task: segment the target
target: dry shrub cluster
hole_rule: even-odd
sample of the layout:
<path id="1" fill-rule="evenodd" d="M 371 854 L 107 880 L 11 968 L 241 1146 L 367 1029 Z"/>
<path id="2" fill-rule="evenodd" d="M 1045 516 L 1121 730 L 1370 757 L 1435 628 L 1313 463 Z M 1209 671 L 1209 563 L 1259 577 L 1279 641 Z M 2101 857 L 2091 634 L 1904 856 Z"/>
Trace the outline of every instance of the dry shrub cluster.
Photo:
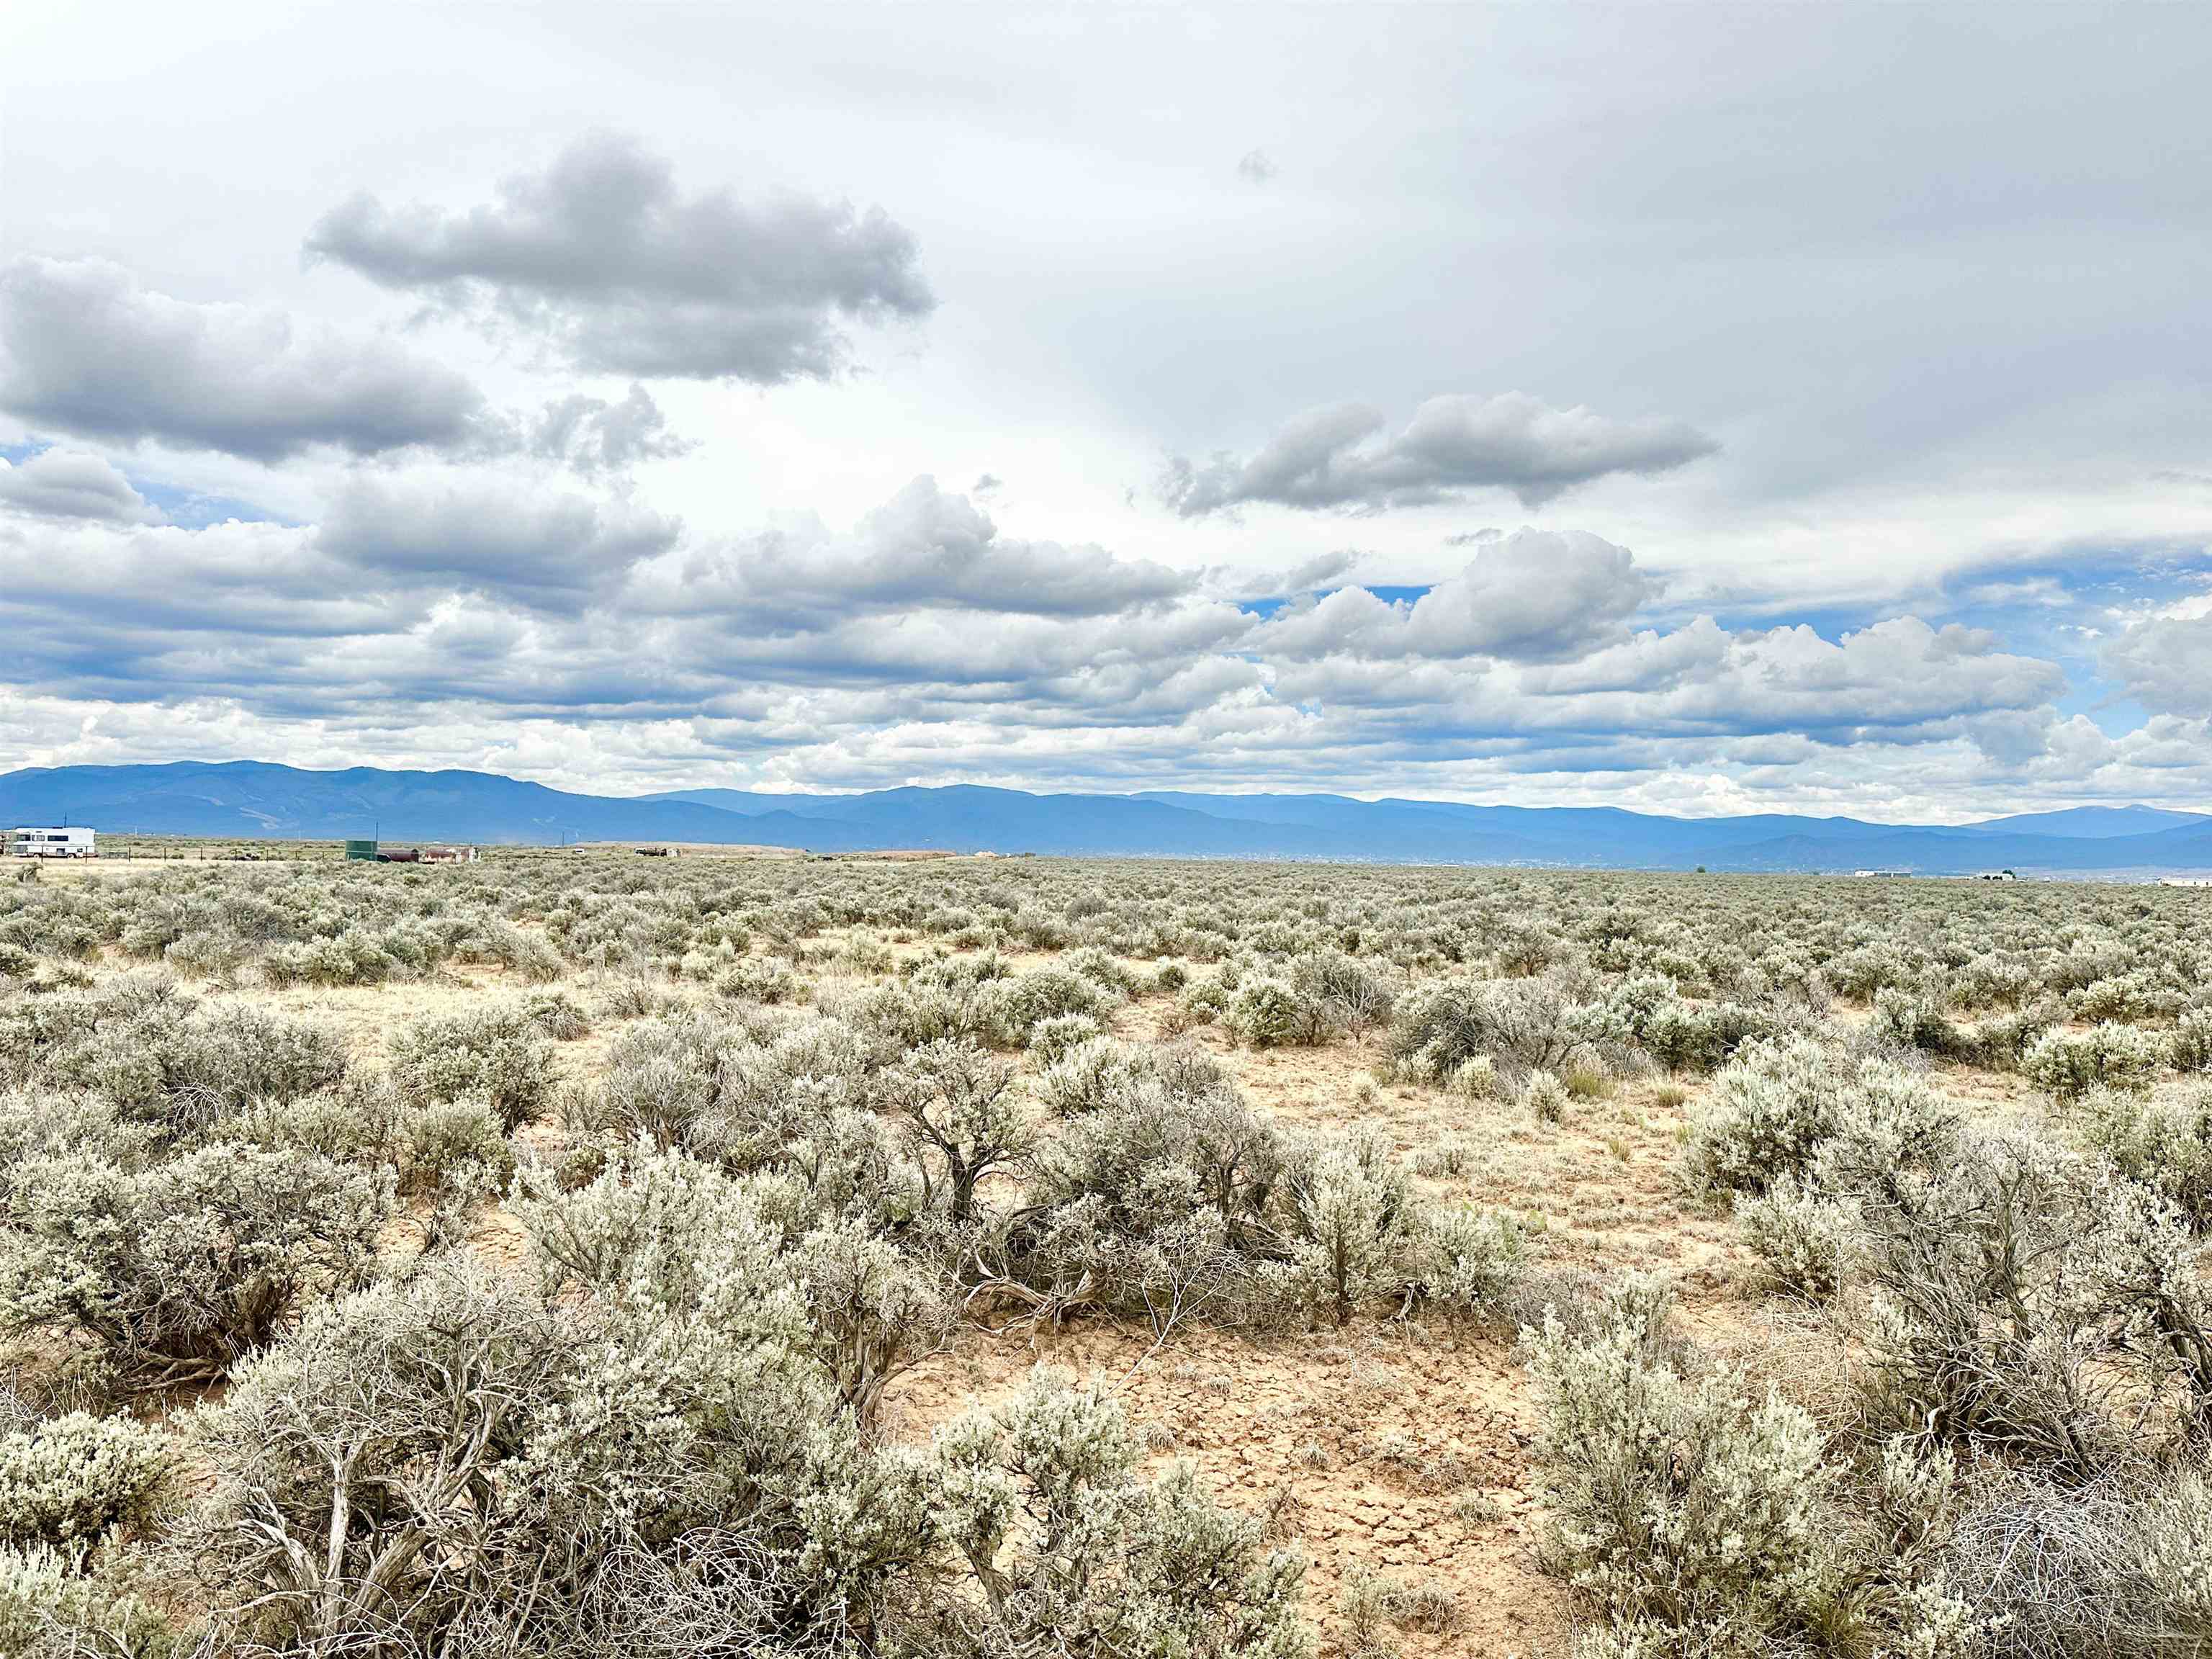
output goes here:
<path id="1" fill-rule="evenodd" d="M 1771 1394 L 1765 1401 L 1668 1334 L 1662 1288 L 1626 1285 L 1592 1331 L 1547 1324 L 1525 1334 L 1544 1397 L 1553 1563 L 1584 1599 L 1587 1651 L 2154 1656 L 2203 1650 L 2211 1639 L 2212 1245 L 2203 1236 L 2201 1173 L 2211 1152 L 2200 1085 L 2127 1092 L 2147 1070 L 2045 1075 L 2056 1117 L 1981 1122 L 1949 1100 L 1905 1046 L 1884 1055 L 1803 1037 L 1746 1048 L 1695 1109 L 1680 1166 L 1685 1189 L 1708 1201 L 1727 1197 L 1777 1287 L 1819 1304 L 1849 1358 L 1848 1413 L 1824 1423 Z M 2098 1028 L 2083 1051 L 2133 1053 Z"/>
<path id="2" fill-rule="evenodd" d="M 1589 1654 L 2172 1654 L 2206 1638 L 2212 1335 L 2201 1231 L 2212 1210 L 2212 960 L 2201 900 L 2037 885 L 1970 896 L 1796 881 L 1129 864 L 639 861 L 547 853 L 450 869 L 172 866 L 125 879 L 0 889 L 0 1337 L 15 1389 L 0 1400 L 0 1651 L 59 1655 L 777 1656 L 1289 1659 L 1314 1649 L 1287 1530 L 1217 1504 L 1183 1465 L 1153 1471 L 1108 1387 L 1040 1372 L 1004 1404 L 908 1434 L 886 1407 L 899 1380 L 963 1331 L 1129 1321 L 1156 1346 L 1198 1325 L 1252 1334 L 1513 1324 L 1540 1396 L 1547 1564 L 1576 1591 Z M 1680 1164 L 1685 1203 L 1731 1204 L 1773 1285 L 1823 1309 L 1853 1367 L 1833 1421 L 1716 1367 L 1675 1333 L 1655 1283 L 1583 1299 L 1513 1218 L 1440 1198 L 1484 1158 L 1499 1096 L 1540 1133 L 1620 1107 L 1625 1082 L 1695 1105 Z M 1230 1064 L 1346 1044 L 1373 1070 L 1326 1129 L 1291 1129 L 1247 1099 Z M 1441 1584 L 1376 1580 L 1346 1592 L 1355 1644 L 1455 1630 L 1466 1610 Z M 316 1008 L 371 986 L 499 986 L 351 1042 Z M 1476 1127 L 1405 1157 L 1368 1116 L 1382 1086 L 1421 1089 Z M 2048 1120 L 1983 1123 L 1946 1095 L 1941 1065 L 2015 1072 Z"/>

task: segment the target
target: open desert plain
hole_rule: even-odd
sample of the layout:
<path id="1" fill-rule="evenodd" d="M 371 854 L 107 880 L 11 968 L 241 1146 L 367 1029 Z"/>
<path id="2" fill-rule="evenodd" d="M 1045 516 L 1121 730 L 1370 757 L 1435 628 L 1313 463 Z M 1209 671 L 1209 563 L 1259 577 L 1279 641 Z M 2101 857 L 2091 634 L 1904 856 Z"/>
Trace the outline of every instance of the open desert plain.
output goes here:
<path id="1" fill-rule="evenodd" d="M 515 851 L 451 867 L 225 861 L 78 865 L 0 886 L 0 1525 L 14 1553 L 0 1603 L 9 1651 L 110 1653 L 1449 1655 L 2179 1653 L 2212 1632 L 2212 891 L 2148 886 L 965 859 L 912 861 Z"/>

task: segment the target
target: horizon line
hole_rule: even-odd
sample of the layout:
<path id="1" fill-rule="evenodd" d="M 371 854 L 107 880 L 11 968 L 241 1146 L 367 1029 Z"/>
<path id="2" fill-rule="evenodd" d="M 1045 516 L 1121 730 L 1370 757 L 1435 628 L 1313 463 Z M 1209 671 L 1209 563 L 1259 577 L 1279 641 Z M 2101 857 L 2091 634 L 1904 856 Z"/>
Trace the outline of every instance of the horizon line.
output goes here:
<path id="1" fill-rule="evenodd" d="M 2007 820 L 2082 811 L 2160 812 L 2212 821 L 2212 811 L 2106 798 L 1996 811 L 1950 821 L 1868 817 L 1851 810 L 1809 810 L 1766 805 L 1737 811 L 1698 814 L 1604 802 L 1548 802 L 1540 804 L 1335 788 L 1200 788 L 1175 785 L 1149 785 L 1136 788 L 1102 789 L 957 781 L 936 783 L 902 781 L 860 788 L 811 790 L 727 784 L 685 784 L 631 794 L 601 793 L 473 766 L 418 767 L 359 763 L 324 768 L 243 756 L 218 759 L 186 757 L 167 761 L 83 762 L 21 766 L 0 773 L 0 782 L 25 775 L 88 771 L 149 771 L 185 767 L 263 767 L 319 777 L 363 771 L 390 776 L 462 776 L 488 778 L 602 801 L 653 802 L 708 789 L 803 801 L 858 799 L 903 789 L 933 792 L 971 789 L 1021 795 L 1031 799 L 1139 799 L 1147 796 L 1181 795 L 1227 799 L 1340 799 L 1363 805 L 1459 806 L 1479 810 L 1536 812 L 1612 811 L 1635 817 L 1685 823 L 1722 823 L 1762 817 L 1854 823 L 1886 830 L 1975 828 Z"/>

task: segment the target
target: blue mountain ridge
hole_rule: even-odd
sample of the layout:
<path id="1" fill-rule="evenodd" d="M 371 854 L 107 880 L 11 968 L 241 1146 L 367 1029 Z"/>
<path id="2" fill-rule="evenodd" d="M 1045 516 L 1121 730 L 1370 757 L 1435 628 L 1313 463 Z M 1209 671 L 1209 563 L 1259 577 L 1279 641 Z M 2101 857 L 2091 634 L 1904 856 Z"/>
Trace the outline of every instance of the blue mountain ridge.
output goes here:
<path id="1" fill-rule="evenodd" d="M 0 775 L 0 819 L 10 823 L 84 823 L 108 831 L 204 836 L 330 839 L 353 836 L 523 845 L 599 841 L 774 846 L 828 853 L 887 849 L 1678 869 L 1803 871 L 1893 868 L 1948 874 L 2009 866 L 2024 873 L 2142 874 L 2212 871 L 2212 816 L 2137 806 L 2069 808 L 1959 825 L 1887 824 L 1848 817 L 1762 814 L 1698 820 L 1607 808 L 1526 807 L 1322 794 L 1228 794 L 1169 791 L 1087 794 L 953 786 L 822 796 L 696 788 L 632 798 L 582 794 L 478 771 L 308 770 L 255 761 L 28 769 Z"/>

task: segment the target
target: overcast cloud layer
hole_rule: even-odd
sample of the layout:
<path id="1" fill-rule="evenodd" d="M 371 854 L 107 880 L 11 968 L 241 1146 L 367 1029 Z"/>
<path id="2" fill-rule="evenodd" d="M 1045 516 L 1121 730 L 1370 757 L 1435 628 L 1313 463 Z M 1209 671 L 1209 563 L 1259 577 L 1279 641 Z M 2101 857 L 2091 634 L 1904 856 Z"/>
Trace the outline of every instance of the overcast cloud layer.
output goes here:
<path id="1" fill-rule="evenodd" d="M 0 766 L 197 757 L 478 767 L 611 793 L 703 783 L 817 790 L 965 781 L 1073 788 L 1315 789 L 1706 811 L 1807 809 L 1929 819 L 2095 801 L 2212 802 L 2212 339 L 2202 328 L 2212 139 L 2192 112 L 2212 58 L 2212 18 L 2192 9 L 1950 11 L 1844 6 L 1778 9 L 1379 8 L 983 14 L 966 9 L 399 14 L 374 28 L 276 6 L 218 34 L 173 10 L 48 9 L 13 25 L 0 154 Z"/>

